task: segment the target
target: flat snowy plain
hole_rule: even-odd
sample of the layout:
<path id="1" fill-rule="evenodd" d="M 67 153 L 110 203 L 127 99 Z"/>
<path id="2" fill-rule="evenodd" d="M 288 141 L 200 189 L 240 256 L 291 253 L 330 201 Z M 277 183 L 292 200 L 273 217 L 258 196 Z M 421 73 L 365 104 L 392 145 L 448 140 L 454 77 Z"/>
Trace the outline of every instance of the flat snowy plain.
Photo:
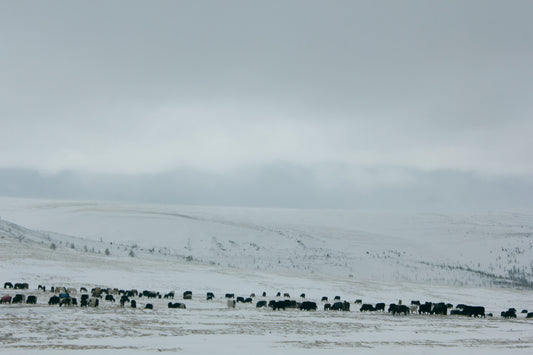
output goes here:
<path id="1" fill-rule="evenodd" d="M 0 351 L 10 353 L 112 353 L 177 352 L 190 354 L 355 353 L 485 353 L 533 353 L 533 320 L 520 313 L 523 308 L 533 311 L 532 270 L 533 213 L 496 213 L 466 216 L 372 212 L 200 207 L 0 199 L 0 282 L 29 282 L 30 291 L 0 289 L 0 295 L 22 293 L 38 296 L 38 305 L 0 305 Z M 47 306 L 51 293 L 36 290 L 38 284 L 79 288 L 110 287 L 177 293 L 174 302 L 186 303 L 187 309 L 167 309 L 167 299 L 156 300 L 138 299 L 137 310 L 105 301 L 97 308 Z M 408 303 L 413 300 L 481 305 L 495 317 L 477 318 L 420 315 L 394 316 L 388 313 L 361 313 L 355 299 L 362 299 L 364 303 Z M 301 293 L 318 304 L 318 311 L 256 309 L 256 301 L 274 299 L 277 292 L 290 293 L 291 299 L 299 301 Z M 351 303 L 351 312 L 323 311 L 322 295 L 331 299 L 337 295 Z M 224 295 L 229 292 L 239 296 L 261 295 L 264 290 L 268 297 L 255 297 L 253 305 L 238 303 L 235 309 L 228 309 Z M 499 314 L 510 307 L 518 309 L 518 319 L 504 320 Z M 182 300 L 182 293 L 187 290 L 193 291 L 193 300 Z M 206 292 L 214 292 L 215 300 L 205 301 Z M 142 309 L 146 302 L 154 303 L 154 310 Z"/>

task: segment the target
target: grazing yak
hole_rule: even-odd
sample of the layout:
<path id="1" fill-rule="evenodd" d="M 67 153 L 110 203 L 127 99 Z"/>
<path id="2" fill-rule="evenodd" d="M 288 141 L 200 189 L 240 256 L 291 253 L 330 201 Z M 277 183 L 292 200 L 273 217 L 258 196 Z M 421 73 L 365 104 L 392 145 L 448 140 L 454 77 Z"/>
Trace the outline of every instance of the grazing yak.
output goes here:
<path id="1" fill-rule="evenodd" d="M 393 315 L 404 313 L 402 314 L 406 315 L 410 313 L 410 309 L 408 306 L 404 305 L 399 305 L 391 304 L 389 307 L 389 312 L 392 312 Z"/>
<path id="2" fill-rule="evenodd" d="M 235 297 L 234 293 L 226 293 L 225 296 L 225 298 L 229 298 L 230 299 Z"/>
<path id="3" fill-rule="evenodd" d="M 172 291 L 164 295 L 164 298 L 167 299 L 174 299 L 175 293 L 176 292 Z"/>
<path id="4" fill-rule="evenodd" d="M 326 302 L 328 301 L 328 297 L 327 296 L 323 296 L 321 300 L 321 301 Z"/>
<path id="5" fill-rule="evenodd" d="M 375 307 L 376 312 L 377 311 L 380 311 L 384 312 L 385 310 L 385 303 L 377 303 Z"/>
<path id="6" fill-rule="evenodd" d="M 37 297 L 34 295 L 30 295 L 27 297 L 26 304 L 36 304 L 37 302 Z"/>
<path id="7" fill-rule="evenodd" d="M 212 292 L 207 292 L 206 296 L 206 300 L 213 300 L 211 299 L 215 298 L 214 293 Z"/>
<path id="8" fill-rule="evenodd" d="M 130 304 L 131 306 L 131 308 L 136 308 L 136 301 L 135 300 L 131 300 Z"/>
<path id="9" fill-rule="evenodd" d="M 448 308 L 446 304 L 442 302 L 440 303 L 434 304 L 434 305 L 431 311 L 431 314 L 443 315 L 447 315 L 447 310 Z"/>
<path id="10" fill-rule="evenodd" d="M 135 289 L 131 289 L 133 290 L 127 290 L 125 293 L 126 296 L 131 297 L 135 297 L 139 294 L 137 290 Z"/>
<path id="11" fill-rule="evenodd" d="M 277 301 L 273 300 L 269 302 L 269 307 L 270 307 L 274 310 L 284 310 L 286 309 L 286 305 L 284 301 Z"/>
<path id="12" fill-rule="evenodd" d="M 256 305 L 256 308 L 263 308 L 267 306 L 267 301 L 263 300 L 259 301 L 258 301 Z"/>
<path id="13" fill-rule="evenodd" d="M 147 303 L 144 308 L 147 309 L 153 309 L 153 305 L 149 303 Z"/>
<path id="14" fill-rule="evenodd" d="M 73 299 L 70 297 L 60 297 L 59 306 L 69 306 L 74 305 L 73 303 Z"/>
<path id="15" fill-rule="evenodd" d="M 175 303 L 169 302 L 168 304 L 168 308 L 173 308 L 186 309 L 186 305 L 182 303 Z"/>
<path id="16" fill-rule="evenodd" d="M 472 306 L 461 304 L 460 304 L 455 307 L 459 310 L 459 312 L 455 312 L 452 314 L 465 315 L 463 316 L 474 317 L 481 317 L 485 318 L 485 308 L 481 306 Z"/>
<path id="17" fill-rule="evenodd" d="M 11 296 L 7 295 L 3 296 L 0 300 L 0 303 L 3 304 L 11 304 L 12 298 Z"/>
<path id="18" fill-rule="evenodd" d="M 345 301 L 343 302 L 335 302 L 330 308 L 331 310 L 342 311 L 350 311 L 350 303 Z"/>
<path id="19" fill-rule="evenodd" d="M 158 292 L 151 291 L 147 290 L 144 290 L 141 294 L 143 296 L 149 298 L 158 298 Z"/>
<path id="20" fill-rule="evenodd" d="M 309 301 L 305 301 L 301 303 L 299 307 L 300 310 L 311 311 L 316 311 L 317 309 L 317 304 L 314 302 Z"/>
<path id="21" fill-rule="evenodd" d="M 89 295 L 87 294 L 83 294 L 82 296 L 81 294 L 80 306 L 83 307 L 87 307 L 88 305 Z"/>
<path id="22" fill-rule="evenodd" d="M 533 312 L 529 312 L 528 314 L 527 312 L 526 318 L 533 318 Z"/>
<path id="23" fill-rule="evenodd" d="M 11 288 L 11 289 L 13 288 L 13 284 L 10 282 L 5 282 L 4 284 L 4 288 Z"/>
<path id="24" fill-rule="evenodd" d="M 115 302 L 115 298 L 112 296 L 114 295 L 108 294 L 105 296 L 105 300 L 108 301 L 110 301 Z"/>
<path id="25" fill-rule="evenodd" d="M 298 304 L 293 300 L 285 300 L 279 301 L 274 300 L 270 301 L 268 306 L 270 307 L 274 310 L 279 310 L 283 309 L 284 310 L 287 308 L 297 308 Z"/>
<path id="26" fill-rule="evenodd" d="M 432 309 L 433 307 L 433 303 L 431 302 L 425 302 L 425 303 L 420 305 L 418 308 L 418 313 L 421 314 L 431 314 Z"/>
<path id="27" fill-rule="evenodd" d="M 21 294 L 16 294 L 14 298 L 12 300 L 12 304 L 24 303 L 26 299 L 26 296 Z"/>
<path id="28" fill-rule="evenodd" d="M 128 296 L 124 295 L 122 295 L 120 299 L 120 306 L 123 307 L 124 307 L 124 306 L 126 302 L 130 302 L 130 300 Z"/>
<path id="29" fill-rule="evenodd" d="M 91 297 L 88 302 L 87 306 L 90 307 L 91 307 L 95 308 L 99 306 L 99 298 L 93 297 Z"/>
<path id="30" fill-rule="evenodd" d="M 102 296 L 103 290 L 100 288 L 93 288 L 91 291 L 91 296 L 94 297 L 98 298 L 102 298 Z"/>
<path id="31" fill-rule="evenodd" d="M 59 297 L 54 295 L 55 296 L 50 297 L 49 301 L 48 302 L 49 305 L 55 305 L 59 304 L 60 300 L 60 298 Z"/>
<path id="32" fill-rule="evenodd" d="M 369 304 L 363 304 L 361 308 L 360 307 L 360 312 L 372 311 L 376 311 L 376 309 L 373 305 Z"/>
<path id="33" fill-rule="evenodd" d="M 29 288 L 29 284 L 27 283 L 15 283 L 14 288 L 15 289 L 27 289 Z"/>
<path id="34" fill-rule="evenodd" d="M 506 311 L 501 312 L 501 315 L 502 317 L 507 319 L 512 318 L 517 318 L 516 311 L 516 309 L 514 308 L 510 308 Z"/>
<path id="35" fill-rule="evenodd" d="M 238 303 L 241 302 L 239 303 L 244 303 L 244 297 L 237 297 L 236 302 Z"/>
<path id="36" fill-rule="evenodd" d="M 306 294 L 304 293 L 303 292 L 300 296 L 300 298 L 306 298 Z"/>

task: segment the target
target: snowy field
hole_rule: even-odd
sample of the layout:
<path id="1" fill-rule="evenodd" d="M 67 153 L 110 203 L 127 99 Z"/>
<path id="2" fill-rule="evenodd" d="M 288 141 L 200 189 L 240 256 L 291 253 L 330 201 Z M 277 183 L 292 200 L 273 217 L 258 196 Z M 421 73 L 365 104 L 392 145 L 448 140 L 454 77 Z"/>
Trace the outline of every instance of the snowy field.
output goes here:
<path id="1" fill-rule="evenodd" d="M 530 287 L 533 255 L 531 251 L 532 214 L 492 214 L 465 216 L 355 212 L 193 207 L 0 199 L 0 282 L 28 282 L 30 290 L 0 289 L 0 296 L 19 293 L 37 295 L 37 305 L 0 305 L 0 352 L 52 354 L 78 352 L 117 353 L 169 352 L 213 354 L 276 353 L 421 353 L 533 353 L 533 320 L 520 313 L 523 308 L 533 312 L 533 292 Z M 167 309 L 167 300 L 137 298 L 138 308 L 122 307 L 106 300 L 97 308 L 48 306 L 47 301 L 53 293 L 36 290 L 39 285 L 81 288 L 104 287 L 158 291 L 162 294 L 176 291 L 176 302 L 186 303 L 187 309 Z M 362 299 L 364 303 L 409 303 L 413 300 L 481 305 L 495 317 L 479 318 L 411 314 L 406 316 L 394 316 L 386 312 L 360 312 L 355 299 Z M 318 302 L 318 311 L 257 309 L 256 301 L 277 299 L 276 292 L 287 293 L 300 303 L 300 293 L 306 293 L 306 300 Z M 328 296 L 330 303 L 336 294 L 351 304 L 350 312 L 323 310 L 322 296 Z M 225 293 L 246 297 L 256 293 L 253 304 L 238 303 L 234 310 L 227 307 Z M 518 319 L 503 319 L 499 314 L 510 307 L 518 309 Z M 187 290 L 193 291 L 193 300 L 182 300 L 182 293 Z M 215 300 L 207 301 L 205 292 L 214 292 Z M 142 309 L 149 302 L 154 305 L 154 310 Z"/>

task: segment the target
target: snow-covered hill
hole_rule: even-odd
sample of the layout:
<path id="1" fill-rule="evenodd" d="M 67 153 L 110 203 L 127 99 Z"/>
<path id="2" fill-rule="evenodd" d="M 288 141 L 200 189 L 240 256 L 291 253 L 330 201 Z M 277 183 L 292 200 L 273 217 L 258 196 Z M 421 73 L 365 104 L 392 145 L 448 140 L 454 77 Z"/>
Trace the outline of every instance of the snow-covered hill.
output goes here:
<path id="1" fill-rule="evenodd" d="M 11 229 L 10 235 L 37 242 L 48 247 L 54 245 L 56 250 L 69 249 L 87 255 L 110 254 L 135 259 L 179 261 L 190 264 L 222 267 L 236 270 L 296 273 L 341 279 L 386 281 L 392 280 L 445 285 L 496 286 L 530 289 L 533 285 L 533 213 L 492 213 L 473 215 L 456 215 L 324 210 L 270 209 L 156 205 L 119 204 L 115 203 L 0 199 L 0 214 L 3 218 L 42 232 L 36 233 L 5 222 L 1 224 L 4 234 L 7 227 Z"/>
<path id="2" fill-rule="evenodd" d="M 528 214 L 492 214 L 472 216 L 456 216 L 339 211 L 293 210 L 166 206 L 0 199 L 0 282 L 29 282 L 30 290 L 0 289 L 0 296 L 22 292 L 38 296 L 37 305 L 0 305 L 0 320 L 5 330 L 0 337 L 0 352 L 54 354 L 58 352 L 123 353 L 133 354 L 166 351 L 202 354 L 225 353 L 237 354 L 306 353 L 404 353 L 498 354 L 510 350 L 528 355 L 533 347 L 530 321 L 521 312 L 515 320 L 502 319 L 498 313 L 511 307 L 531 310 L 531 220 Z M 49 306 L 46 302 L 53 293 L 37 290 L 37 284 L 71 287 L 108 287 L 146 289 L 162 292 L 176 291 L 179 301 L 187 304 L 187 310 L 169 310 L 165 300 L 136 299 L 140 308 L 119 307 L 116 303 L 104 301 L 98 309 Z M 495 317 L 479 318 L 419 315 L 395 316 L 388 313 L 363 313 L 354 302 L 356 298 L 372 304 L 414 300 L 482 305 Z M 227 309 L 224 293 L 231 292 L 239 296 L 260 295 L 264 291 L 268 297 L 256 297 L 253 301 L 274 299 L 277 292 L 290 293 L 295 300 L 304 291 L 307 300 L 318 302 L 317 312 L 281 311 L 256 308 L 254 304 L 238 304 L 237 309 Z M 321 296 L 337 296 L 352 303 L 351 312 L 325 312 Z M 182 301 L 179 294 L 192 289 L 193 300 Z M 216 300 L 206 301 L 206 292 L 214 292 Z M 146 302 L 154 303 L 154 310 L 142 309 Z"/>

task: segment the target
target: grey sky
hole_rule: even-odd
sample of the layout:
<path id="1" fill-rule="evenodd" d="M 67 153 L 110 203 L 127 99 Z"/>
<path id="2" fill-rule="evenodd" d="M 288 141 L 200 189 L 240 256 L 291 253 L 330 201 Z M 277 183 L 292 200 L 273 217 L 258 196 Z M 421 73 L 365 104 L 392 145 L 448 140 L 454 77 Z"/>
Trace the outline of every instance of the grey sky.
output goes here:
<path id="1" fill-rule="evenodd" d="M 42 181 L 67 176 L 75 180 L 73 190 L 94 184 L 83 197 L 157 199 L 153 189 L 143 189 L 143 181 L 157 181 L 163 191 L 183 189 L 183 176 L 204 177 L 210 186 L 234 192 L 210 202 L 205 187 L 192 177 L 186 195 L 201 196 L 201 203 L 276 205 L 300 205 L 304 195 L 316 196 L 303 206 L 316 207 L 326 200 L 329 207 L 366 207 L 362 204 L 342 202 L 342 195 L 371 201 L 373 195 L 389 193 L 382 205 L 400 205 L 404 194 L 431 200 L 432 192 L 439 196 L 432 208 L 455 195 L 453 206 L 465 203 L 456 186 L 487 186 L 508 198 L 490 200 L 494 206 L 512 206 L 520 188 L 529 197 L 533 182 L 533 25 L 531 21 L 532 1 L 45 1 L 0 1 L 0 117 L 3 135 L 0 141 L 0 168 L 13 187 L 0 192 L 10 194 L 27 189 L 16 176 L 37 173 Z M 113 179 L 136 182 L 118 196 L 102 193 Z M 253 203 L 234 196 L 259 189 L 266 184 L 269 190 L 257 193 Z M 272 190 L 302 191 L 298 196 L 283 195 L 272 201 Z M 474 199 L 473 208 L 486 206 L 486 197 Z M 188 203 L 195 199 L 181 200 L 179 193 L 170 201 Z M 76 196 L 65 190 L 58 197 Z M 286 179 L 296 170 L 299 179 Z M 457 181 L 449 186 L 442 181 Z"/>

